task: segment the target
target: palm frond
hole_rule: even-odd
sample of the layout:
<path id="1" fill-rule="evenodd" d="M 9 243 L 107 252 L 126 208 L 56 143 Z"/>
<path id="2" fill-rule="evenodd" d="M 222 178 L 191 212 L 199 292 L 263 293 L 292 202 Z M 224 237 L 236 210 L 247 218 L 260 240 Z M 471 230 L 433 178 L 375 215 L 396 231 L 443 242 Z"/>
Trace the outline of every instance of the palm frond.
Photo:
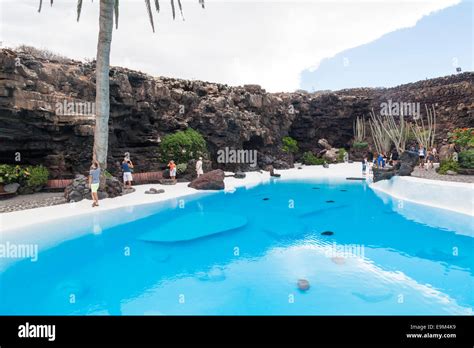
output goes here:
<path id="1" fill-rule="evenodd" d="M 40 0 L 39 3 L 38 13 L 39 12 L 41 12 L 42 6 L 42 0 Z"/>
<path id="2" fill-rule="evenodd" d="M 77 21 L 79 21 L 81 13 L 82 7 L 82 2 L 83 2 L 82 0 L 78 0 L 77 5 Z"/>
<path id="3" fill-rule="evenodd" d="M 145 3 L 147 11 L 149 17 L 150 23 L 152 27 L 153 32 L 155 32 L 153 17 L 152 11 L 151 8 L 150 0 L 145 0 Z"/>
<path id="4" fill-rule="evenodd" d="M 115 0 L 114 8 L 114 12 L 115 18 L 116 29 L 118 29 L 119 10 L 119 0 Z"/>
<path id="5" fill-rule="evenodd" d="M 155 1 L 155 7 L 157 12 L 159 13 L 160 9 L 159 0 L 155 0 L 154 3 Z"/>
<path id="6" fill-rule="evenodd" d="M 171 5 L 172 9 L 173 21 L 175 18 L 175 7 L 174 0 L 171 0 Z"/>
<path id="7" fill-rule="evenodd" d="M 182 20 L 184 21 L 184 17 L 182 9 L 181 0 L 178 0 L 178 5 L 180 12 Z"/>

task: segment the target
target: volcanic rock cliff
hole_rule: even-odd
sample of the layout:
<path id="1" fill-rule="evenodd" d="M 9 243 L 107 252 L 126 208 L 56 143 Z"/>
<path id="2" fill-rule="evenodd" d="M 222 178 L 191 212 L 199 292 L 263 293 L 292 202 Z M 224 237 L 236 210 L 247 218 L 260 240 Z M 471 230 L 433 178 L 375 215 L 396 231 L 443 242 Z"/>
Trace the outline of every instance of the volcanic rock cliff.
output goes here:
<path id="1" fill-rule="evenodd" d="M 139 171 L 156 170 L 162 166 L 157 157 L 157 148 L 163 135 L 189 127 L 196 129 L 205 137 L 211 157 L 215 160 L 219 149 L 227 147 L 237 149 L 258 149 L 258 166 L 270 164 L 281 167 L 292 161 L 281 150 L 281 138 L 289 134 L 298 141 L 302 151 L 317 149 L 317 139 L 325 138 L 335 147 L 348 147 L 353 139 L 353 120 L 359 116 L 367 117 L 371 108 L 379 110 L 380 104 L 387 101 L 412 102 L 435 104 L 438 116 L 438 140 L 445 138 L 448 130 L 458 126 L 474 126 L 474 73 L 466 73 L 418 82 L 387 89 L 360 88 L 324 93 L 268 93 L 257 85 L 234 87 L 221 84 L 150 76 L 139 72 L 113 66 L 110 73 L 110 105 L 109 168 L 113 173 L 126 150 L 130 152 Z M 72 61 L 61 62 L 45 60 L 3 48 L 0 52 L 0 163 L 11 163 L 44 164 L 49 167 L 52 177 L 65 177 L 87 170 L 92 152 L 94 119 L 93 106 L 95 95 L 95 64 Z M 215 165 L 225 168 L 222 164 Z"/>

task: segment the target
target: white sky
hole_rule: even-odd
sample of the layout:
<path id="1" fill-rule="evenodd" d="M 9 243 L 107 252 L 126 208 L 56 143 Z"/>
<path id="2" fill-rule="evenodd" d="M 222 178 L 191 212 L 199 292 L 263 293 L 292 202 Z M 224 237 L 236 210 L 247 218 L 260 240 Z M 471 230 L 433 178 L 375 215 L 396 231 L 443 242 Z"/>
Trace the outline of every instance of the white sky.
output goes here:
<path id="1" fill-rule="evenodd" d="M 154 75 L 219 82 L 234 85 L 256 83 L 270 91 L 292 91 L 299 88 L 299 76 L 304 69 L 317 68 L 321 60 L 353 47 L 370 42 L 391 31 L 415 25 L 418 20 L 434 11 L 454 5 L 461 0 L 373 0 L 293 1 L 207 0 L 205 11 L 198 4 L 198 0 L 182 0 L 185 20 L 181 21 L 177 12 L 177 20 L 172 21 L 170 0 L 160 1 L 161 11 L 158 15 L 154 12 L 156 32 L 152 33 L 143 0 L 120 0 L 119 29 L 113 32 L 111 64 L 139 70 Z M 55 0 L 53 7 L 49 7 L 49 0 L 44 0 L 41 14 L 37 12 L 39 0 L 0 0 L 0 40 L 3 46 L 13 47 L 22 44 L 45 48 L 72 58 L 79 59 L 94 57 L 97 43 L 99 0 L 93 2 L 84 0 L 80 23 L 76 23 L 76 0 Z"/>

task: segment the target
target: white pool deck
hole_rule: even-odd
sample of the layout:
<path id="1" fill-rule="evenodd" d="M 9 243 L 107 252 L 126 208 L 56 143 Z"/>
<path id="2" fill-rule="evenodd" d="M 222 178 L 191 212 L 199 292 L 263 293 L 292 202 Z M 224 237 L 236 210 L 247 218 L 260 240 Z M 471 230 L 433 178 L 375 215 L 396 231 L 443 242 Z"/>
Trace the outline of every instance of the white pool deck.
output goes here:
<path id="1" fill-rule="evenodd" d="M 31 225 L 40 225 L 57 219 L 82 215 L 86 217 L 91 213 L 103 212 L 114 209 L 158 202 L 174 198 L 184 197 L 203 192 L 187 187 L 188 183 L 178 183 L 174 185 L 163 185 L 157 184 L 136 186 L 134 193 L 112 199 L 105 199 L 100 201 L 100 207 L 91 208 L 91 201 L 85 200 L 76 203 L 51 206 L 0 214 L 0 228 L 2 232 L 19 229 Z M 474 200 L 474 184 L 444 182 L 410 177 L 396 178 L 395 183 L 391 180 L 370 185 L 374 190 L 386 193 L 398 199 L 404 199 L 417 203 L 442 208 L 474 216 L 473 204 Z M 288 180 L 314 178 L 319 179 L 344 180 L 348 177 L 362 177 L 361 163 L 334 164 L 327 168 L 320 166 L 305 166 L 301 169 L 275 170 L 282 175 L 278 180 Z M 259 172 L 248 172 L 246 178 L 238 179 L 231 177 L 225 177 L 225 191 L 231 191 L 239 187 L 251 187 L 272 180 L 268 172 L 263 171 Z M 150 187 L 162 188 L 166 191 L 161 194 L 144 194 Z"/>

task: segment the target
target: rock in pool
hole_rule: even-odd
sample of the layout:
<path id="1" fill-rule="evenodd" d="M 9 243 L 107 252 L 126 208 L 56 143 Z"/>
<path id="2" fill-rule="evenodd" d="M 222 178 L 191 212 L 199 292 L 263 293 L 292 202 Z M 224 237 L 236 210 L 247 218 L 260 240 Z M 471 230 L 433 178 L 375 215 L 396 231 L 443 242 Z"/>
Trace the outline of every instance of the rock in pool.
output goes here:
<path id="1" fill-rule="evenodd" d="M 298 289 L 301 291 L 305 291 L 309 290 L 310 286 L 309 281 L 305 279 L 299 279 L 297 283 Z"/>

